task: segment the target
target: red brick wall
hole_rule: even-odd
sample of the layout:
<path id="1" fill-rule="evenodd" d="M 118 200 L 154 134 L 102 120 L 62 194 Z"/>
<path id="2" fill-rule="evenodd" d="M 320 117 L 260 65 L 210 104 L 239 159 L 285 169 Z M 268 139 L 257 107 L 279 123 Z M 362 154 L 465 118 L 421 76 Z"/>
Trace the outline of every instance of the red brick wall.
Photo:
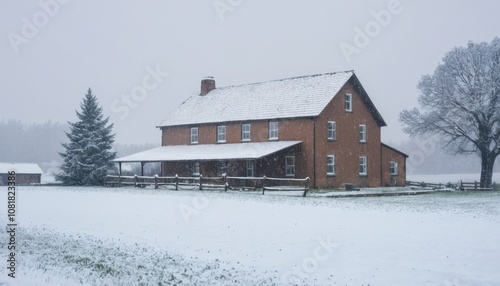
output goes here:
<path id="1" fill-rule="evenodd" d="M 380 164 L 380 127 L 377 123 L 358 93 L 357 93 L 348 82 L 328 105 L 316 120 L 316 155 L 317 185 L 320 187 L 343 187 L 343 183 L 350 183 L 359 186 L 380 186 L 380 177 L 381 173 Z M 337 139 L 334 141 L 327 141 L 327 121 L 336 121 Z M 327 155 L 335 155 L 336 167 L 336 175 L 331 177 L 327 177 Z M 359 176 L 359 156 L 367 156 L 367 176 Z M 344 102 L 344 96 L 347 92 L 352 94 L 352 112 L 345 111 Z M 366 124 L 366 143 L 359 142 L 359 124 Z"/>
<path id="2" fill-rule="evenodd" d="M 348 82 L 326 107 L 317 118 L 279 119 L 279 141 L 285 141 L 296 140 L 303 141 L 296 150 L 296 178 L 310 177 L 312 186 L 319 187 L 342 187 L 346 182 L 359 186 L 382 186 L 382 171 L 389 168 L 387 162 L 382 170 L 380 162 L 382 154 L 380 138 L 380 127 L 377 123 L 360 96 Z M 199 131 L 198 144 L 217 144 L 217 125 L 226 125 L 226 144 L 233 143 L 241 143 L 241 123 L 251 123 L 251 142 L 267 142 L 269 120 L 196 125 Z M 278 175 L 284 176 L 285 157 L 291 150 L 286 150 L 257 162 L 257 175 L 273 176 Z M 162 145 L 183 145 L 190 144 L 190 126 L 163 127 Z M 173 174 L 173 171 L 179 171 L 179 174 L 189 171 L 189 163 L 180 163 L 178 167 L 173 163 L 168 163 L 164 165 L 165 174 Z M 327 165 L 327 155 L 336 155 L 336 175 L 328 178 L 326 172 Z M 327 121 L 336 121 L 337 133 L 337 141 L 327 141 Z M 367 176 L 359 176 L 359 156 L 367 156 Z M 202 174 L 210 176 L 216 170 L 215 163 L 202 163 L 201 170 Z M 344 93 L 352 93 L 352 112 L 346 112 L 344 106 Z M 367 143 L 359 143 L 359 124 L 365 124 L 367 131 Z M 244 175 L 244 165 L 234 169 L 237 174 L 229 175 Z M 316 163 L 316 171 L 314 171 L 314 163 Z M 400 163 L 400 169 L 404 165 Z"/>
<path id="3" fill-rule="evenodd" d="M 382 145 L 382 186 L 405 186 L 406 182 L 406 159 L 402 154 L 391 149 L 386 146 Z M 390 161 L 396 161 L 398 164 L 398 175 L 391 175 L 389 168 Z"/>

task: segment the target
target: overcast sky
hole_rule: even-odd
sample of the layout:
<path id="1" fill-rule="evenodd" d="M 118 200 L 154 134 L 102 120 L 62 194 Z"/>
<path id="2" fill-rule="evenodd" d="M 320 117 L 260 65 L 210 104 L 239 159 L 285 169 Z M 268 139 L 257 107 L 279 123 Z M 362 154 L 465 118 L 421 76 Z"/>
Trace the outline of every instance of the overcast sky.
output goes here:
<path id="1" fill-rule="evenodd" d="M 398 142 L 406 138 L 397 119 L 401 109 L 416 106 L 418 92 L 416 86 L 422 75 L 432 73 L 444 54 L 455 46 L 465 45 L 469 40 L 490 42 L 500 32 L 500 1 L 390 1 L 277 0 L 273 1 L 245 0 L 196 0 L 107 1 L 45 0 L 41 1 L 4 1 L 0 14 L 0 88 L 0 119 L 16 119 L 27 123 L 48 121 L 76 121 L 75 112 L 89 86 L 97 96 L 106 116 L 114 123 L 118 143 L 160 143 L 160 132 L 155 126 L 190 95 L 199 92 L 200 80 L 207 75 L 214 76 L 218 87 L 278 79 L 290 77 L 353 69 L 388 125 L 381 130 L 384 142 Z"/>

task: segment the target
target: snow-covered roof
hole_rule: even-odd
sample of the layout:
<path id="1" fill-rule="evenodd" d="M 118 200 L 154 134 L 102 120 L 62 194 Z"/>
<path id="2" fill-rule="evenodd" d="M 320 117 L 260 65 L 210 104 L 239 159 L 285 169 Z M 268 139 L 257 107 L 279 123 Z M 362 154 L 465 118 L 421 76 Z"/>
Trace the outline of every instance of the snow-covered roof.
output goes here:
<path id="1" fill-rule="evenodd" d="M 43 174 L 43 172 L 39 166 L 35 163 L 14 163 L 0 162 L 0 174 L 6 174 L 10 171 L 15 171 L 17 175 L 18 174 Z"/>
<path id="2" fill-rule="evenodd" d="M 165 161 L 216 160 L 251 159 L 257 159 L 301 143 L 301 141 L 275 141 L 271 142 L 256 142 L 228 144 L 210 144 L 188 145 L 163 146 L 112 160 L 116 162 L 161 162 Z"/>
<path id="3" fill-rule="evenodd" d="M 206 96 L 192 95 L 160 123 L 158 127 L 195 124 L 223 122 L 305 117 L 314 117 L 319 115 L 326 106 L 353 75 L 358 83 L 353 71 L 345 71 L 290 78 L 264 82 L 217 88 L 212 90 Z M 363 90 L 362 94 L 367 104 L 371 104 L 370 109 L 378 121 L 379 117 L 384 126 L 385 123 Z M 357 86 L 362 88 L 360 84 Z"/>

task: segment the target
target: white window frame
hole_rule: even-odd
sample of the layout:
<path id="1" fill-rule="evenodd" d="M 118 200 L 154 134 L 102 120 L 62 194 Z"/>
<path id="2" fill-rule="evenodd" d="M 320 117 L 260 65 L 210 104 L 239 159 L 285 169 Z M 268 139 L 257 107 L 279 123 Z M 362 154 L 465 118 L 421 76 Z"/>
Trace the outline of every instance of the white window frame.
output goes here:
<path id="1" fill-rule="evenodd" d="M 249 161 L 246 161 L 246 176 L 249 177 L 255 177 L 255 161 L 251 160 L 247 160 Z"/>
<path id="2" fill-rule="evenodd" d="M 227 162 L 225 161 L 218 161 L 217 164 L 217 175 L 220 176 L 221 176 L 225 174 L 227 175 Z"/>
<path id="3" fill-rule="evenodd" d="M 335 155 L 328 155 L 327 158 L 327 175 L 330 176 L 335 176 L 336 174 L 336 168 Z"/>
<path id="4" fill-rule="evenodd" d="M 367 157 L 365 156 L 359 156 L 359 175 L 364 176 L 368 175 L 367 174 Z"/>
<path id="5" fill-rule="evenodd" d="M 224 125 L 221 125 L 217 126 L 217 142 L 220 143 L 225 143 L 226 141 L 226 126 Z"/>
<path id="6" fill-rule="evenodd" d="M 332 141 L 336 140 L 336 122 L 334 121 L 328 121 L 327 135 L 327 139 Z"/>
<path id="7" fill-rule="evenodd" d="M 191 127 L 190 130 L 190 143 L 193 144 L 198 144 L 199 136 L 199 132 L 198 127 Z"/>
<path id="8" fill-rule="evenodd" d="M 251 124 L 247 123 L 245 123 L 241 125 L 241 141 L 251 141 Z"/>
<path id="9" fill-rule="evenodd" d="M 390 175 L 398 175 L 398 162 L 396 161 L 390 161 L 389 164 L 389 171 Z"/>
<path id="10" fill-rule="evenodd" d="M 287 177 L 294 177 L 295 175 L 295 156 L 286 156 L 285 159 L 285 173 Z"/>
<path id="11" fill-rule="evenodd" d="M 366 125 L 364 124 L 360 124 L 359 127 L 359 142 L 365 143 L 367 138 L 367 132 Z"/>
<path id="12" fill-rule="evenodd" d="M 346 93 L 345 96 L 345 111 L 350 112 L 352 112 L 352 94 L 350 93 Z"/>
<path id="13" fill-rule="evenodd" d="M 195 176 L 199 176 L 200 174 L 200 162 L 198 161 L 194 162 L 193 161 L 192 168 L 192 175 Z"/>
<path id="14" fill-rule="evenodd" d="M 269 124 L 269 140 L 278 140 L 279 136 L 279 122 L 277 121 L 270 121 Z"/>

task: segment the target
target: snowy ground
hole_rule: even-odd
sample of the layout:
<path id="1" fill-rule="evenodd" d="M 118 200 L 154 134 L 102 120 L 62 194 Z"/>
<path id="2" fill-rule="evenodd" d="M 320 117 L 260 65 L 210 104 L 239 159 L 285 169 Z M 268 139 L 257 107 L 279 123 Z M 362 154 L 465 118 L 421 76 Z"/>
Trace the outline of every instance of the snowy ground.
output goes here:
<path id="1" fill-rule="evenodd" d="M 19 227 L 17 233 L 18 276 L 14 279 L 7 277 L 6 262 L 8 240 L 3 226 L 0 239 L 1 257 L 0 285 L 295 285 L 500 285 L 500 192 L 453 192 L 397 197 L 345 198 L 320 198 L 266 194 L 231 193 L 120 188 L 19 187 L 17 202 Z M 2 206 L 0 213 L 0 224 L 7 224 L 6 211 Z M 7 205 L 5 192 L 0 198 L 0 205 Z"/>

